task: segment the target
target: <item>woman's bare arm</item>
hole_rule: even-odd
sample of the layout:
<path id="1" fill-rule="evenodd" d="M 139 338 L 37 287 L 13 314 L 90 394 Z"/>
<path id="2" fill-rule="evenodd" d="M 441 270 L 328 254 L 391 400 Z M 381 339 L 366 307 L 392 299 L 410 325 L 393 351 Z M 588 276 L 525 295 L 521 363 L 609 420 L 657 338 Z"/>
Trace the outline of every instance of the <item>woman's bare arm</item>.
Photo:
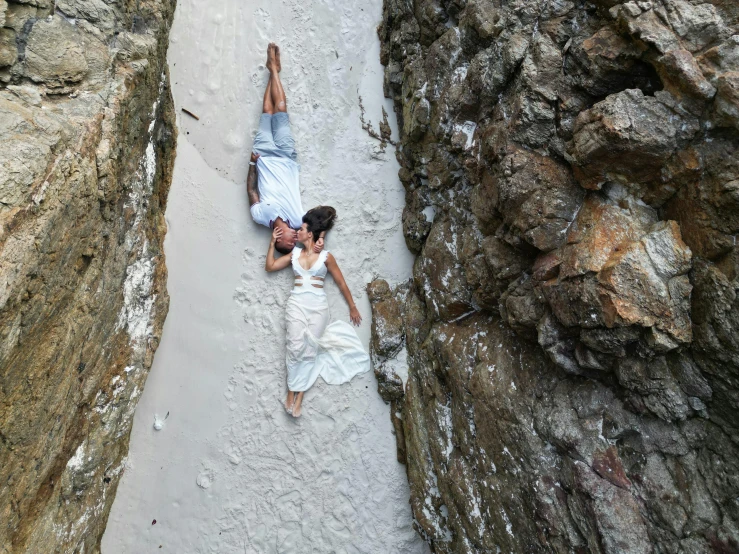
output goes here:
<path id="1" fill-rule="evenodd" d="M 340 269 L 333 255 L 329 253 L 325 262 L 328 271 L 334 279 L 348 304 L 350 309 L 350 319 L 356 326 L 360 325 L 362 318 L 354 302 L 353 298 Z"/>
<path id="2" fill-rule="evenodd" d="M 291 262 L 291 255 L 284 255 L 277 259 L 274 256 L 275 245 L 277 240 L 279 239 L 283 232 L 282 228 L 275 228 L 273 232 L 266 259 L 265 270 L 268 272 L 276 272 L 289 266 Z"/>

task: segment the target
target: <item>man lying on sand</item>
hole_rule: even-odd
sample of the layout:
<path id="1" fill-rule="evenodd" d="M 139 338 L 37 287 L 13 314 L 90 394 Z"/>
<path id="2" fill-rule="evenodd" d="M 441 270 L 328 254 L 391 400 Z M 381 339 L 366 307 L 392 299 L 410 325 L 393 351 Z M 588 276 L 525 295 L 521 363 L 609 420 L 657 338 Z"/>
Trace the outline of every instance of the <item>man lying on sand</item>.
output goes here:
<path id="1" fill-rule="evenodd" d="M 296 161 L 297 156 L 287 114 L 286 97 L 279 75 L 281 68 L 279 47 L 270 42 L 267 54 L 267 65 L 270 75 L 263 99 L 263 111 L 253 146 L 247 179 L 247 190 L 252 218 L 257 223 L 273 229 L 281 229 L 282 233 L 275 246 L 278 251 L 284 254 L 289 253 L 293 250 L 297 237 L 296 230 L 301 226 L 304 213 L 302 206 L 299 185 L 299 166 Z M 324 233 L 314 245 L 315 252 L 320 252 L 324 246 Z"/>

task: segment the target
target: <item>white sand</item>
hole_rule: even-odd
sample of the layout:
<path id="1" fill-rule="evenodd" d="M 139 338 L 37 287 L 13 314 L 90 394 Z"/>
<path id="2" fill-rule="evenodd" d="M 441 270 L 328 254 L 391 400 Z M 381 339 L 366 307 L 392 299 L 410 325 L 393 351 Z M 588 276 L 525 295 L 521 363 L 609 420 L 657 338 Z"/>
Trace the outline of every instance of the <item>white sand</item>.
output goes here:
<path id="1" fill-rule="evenodd" d="M 306 394 L 303 417 L 296 421 L 284 412 L 284 307 L 291 283 L 289 272 L 269 275 L 262 270 L 270 232 L 251 222 L 244 185 L 247 157 L 258 120 L 267 72 L 263 69 L 267 42 L 276 40 L 283 50 L 283 77 L 301 164 L 304 206 L 329 203 L 337 208 L 341 221 L 328 237 L 327 247 L 335 254 L 366 321 L 358 333 L 368 345 L 370 308 L 363 287 L 377 274 L 399 281 L 410 276 L 412 258 L 405 248 L 400 225 L 403 195 L 392 148 L 378 156 L 377 143 L 360 128 L 359 94 L 376 129 L 383 105 L 392 114 L 390 103 L 382 97 L 382 71 L 375 28 L 381 17 L 381 0 L 225 0 L 207 5 L 193 0 L 179 0 L 169 55 L 180 133 L 175 174 L 166 215 L 169 228 L 165 243 L 171 304 L 161 344 L 136 413 L 127 467 L 118 491 L 102 545 L 104 554 L 159 552 L 181 553 L 419 553 L 429 551 L 412 530 L 405 468 L 396 461 L 388 407 L 379 398 L 373 373 L 367 373 L 338 388 L 321 382 Z M 327 288 L 333 317 L 348 320 L 348 310 L 333 282 Z M 162 418 L 169 412 L 161 431 L 154 430 L 155 414 Z M 182 106 L 199 115 L 199 122 L 179 112 Z"/>

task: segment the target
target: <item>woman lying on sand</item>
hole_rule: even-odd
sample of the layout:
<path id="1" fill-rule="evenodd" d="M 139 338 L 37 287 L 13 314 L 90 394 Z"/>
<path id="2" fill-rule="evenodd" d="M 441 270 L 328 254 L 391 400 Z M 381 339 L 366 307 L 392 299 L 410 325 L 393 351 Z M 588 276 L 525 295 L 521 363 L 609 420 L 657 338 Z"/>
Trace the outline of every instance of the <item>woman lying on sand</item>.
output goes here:
<path id="1" fill-rule="evenodd" d="M 295 276 L 295 284 L 286 307 L 287 337 L 287 375 L 288 393 L 284 408 L 295 417 L 301 416 L 301 405 L 304 392 L 312 386 L 319 375 L 329 384 L 341 384 L 370 369 L 370 360 L 353 328 L 343 320 L 329 323 L 330 317 L 327 299 L 324 289 L 324 282 L 327 271 L 333 277 L 350 308 L 350 319 L 355 326 L 361 324 L 361 317 L 335 259 L 326 249 L 319 253 L 314 252 L 314 245 L 322 231 L 330 230 L 337 215 L 333 207 L 320 206 L 309 211 L 303 216 L 301 228 L 297 232 L 297 241 L 303 244 L 303 248 L 296 246 L 290 255 L 283 256 L 276 260 L 274 254 L 276 242 L 280 239 L 283 229 L 278 227 L 274 229 L 267 256 L 265 269 L 269 272 L 282 270 L 291 265 Z"/>

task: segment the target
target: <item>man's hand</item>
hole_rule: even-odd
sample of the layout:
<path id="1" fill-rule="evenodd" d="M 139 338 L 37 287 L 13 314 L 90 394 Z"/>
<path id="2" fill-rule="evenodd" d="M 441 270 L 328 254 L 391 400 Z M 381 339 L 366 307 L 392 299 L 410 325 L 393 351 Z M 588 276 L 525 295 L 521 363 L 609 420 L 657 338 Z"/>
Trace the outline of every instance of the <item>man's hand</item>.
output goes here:
<path id="1" fill-rule="evenodd" d="M 322 236 L 321 235 L 314 245 L 313 249 L 314 253 L 320 253 L 324 248 L 324 237 Z"/>
<path id="2" fill-rule="evenodd" d="M 261 155 L 254 152 L 252 152 L 250 161 L 256 163 L 260 156 Z"/>

